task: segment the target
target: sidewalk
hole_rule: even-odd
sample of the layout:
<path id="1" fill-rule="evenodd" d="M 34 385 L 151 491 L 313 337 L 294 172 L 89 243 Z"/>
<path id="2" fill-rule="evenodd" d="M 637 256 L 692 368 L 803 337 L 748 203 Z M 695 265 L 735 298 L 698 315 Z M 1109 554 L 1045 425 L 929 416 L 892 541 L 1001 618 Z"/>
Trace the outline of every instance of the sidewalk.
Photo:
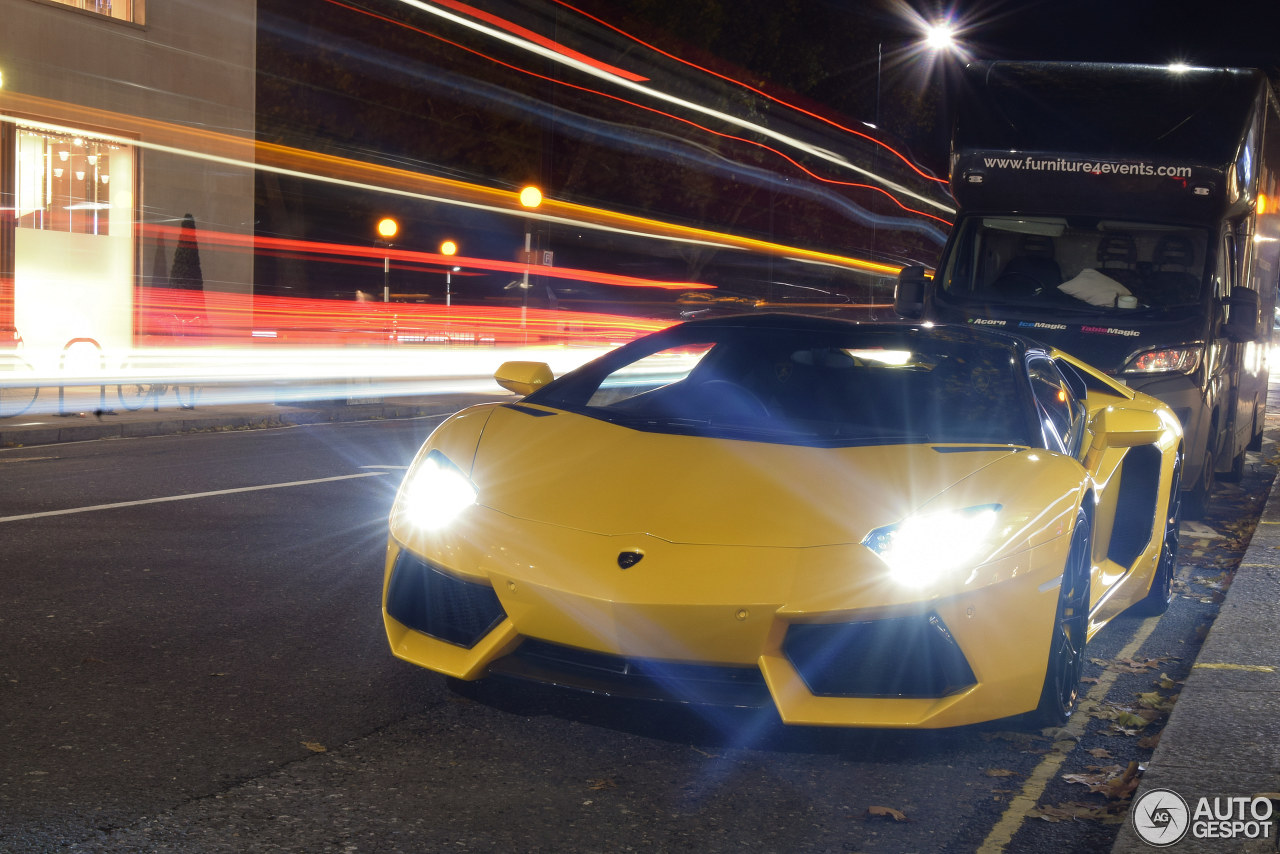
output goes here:
<path id="1" fill-rule="evenodd" d="M 1167 849 L 1178 854 L 1236 852 L 1273 852 L 1280 850 L 1276 838 L 1280 816 L 1280 480 L 1275 479 L 1257 527 L 1172 712 L 1132 802 L 1131 815 L 1148 828 L 1157 808 L 1178 803 L 1158 790 L 1173 792 L 1185 802 L 1190 832 Z M 1111 854 L 1135 854 L 1156 850 L 1139 836 L 1131 819 L 1123 825 Z M 1230 804 L 1231 820 L 1239 820 L 1242 806 L 1245 816 L 1240 827 L 1225 826 L 1219 819 L 1227 813 L 1229 797 L 1249 800 Z M 1195 820 L 1201 797 L 1208 799 L 1206 807 L 1219 810 L 1209 823 Z M 1266 796 L 1274 811 L 1269 820 L 1247 826 L 1269 810 L 1263 802 L 1252 803 L 1257 796 Z M 1203 836 L 1209 829 L 1218 833 L 1218 839 Z M 1229 830 L 1234 837 L 1221 838 Z"/>
<path id="2" fill-rule="evenodd" d="M 1276 478 L 1254 534 L 1135 795 L 1131 815 L 1150 820 L 1154 809 L 1174 803 L 1157 795 L 1159 789 L 1175 793 L 1186 803 L 1185 821 L 1193 830 L 1169 849 L 1178 852 L 1277 852 L 1276 832 L 1280 824 L 1280 478 Z M 81 389 L 65 398 L 64 416 L 46 411 L 0 418 L 0 448 L 113 438 L 153 436 L 174 433 L 444 415 L 474 403 L 511 397 L 494 386 L 491 392 L 447 392 L 399 397 L 306 401 L 233 403 L 181 409 L 172 396 L 162 401 L 158 412 L 149 405 L 135 412 L 116 405 L 111 412 L 96 412 L 100 399 L 96 390 Z M 1202 797 L 1225 811 L 1228 799 L 1237 798 L 1231 809 L 1244 808 L 1248 820 L 1253 797 L 1264 794 L 1275 798 L 1275 814 L 1267 823 L 1268 839 L 1231 838 L 1197 838 L 1195 812 Z M 1130 820 L 1121 828 L 1111 854 L 1138 854 L 1154 848 L 1140 837 Z"/>
<path id="3" fill-rule="evenodd" d="M 20 415 L 0 417 L 0 448 L 117 438 L 128 438 L 216 430 L 253 429 L 319 423 L 411 418 L 450 414 L 475 403 L 513 397 L 492 383 L 493 393 L 468 392 L 286 401 L 275 404 L 270 388 L 247 396 L 247 402 L 217 403 L 209 406 L 197 401 L 195 408 L 183 409 L 172 394 L 161 399 L 157 410 L 151 401 L 135 412 L 121 406 L 113 393 L 103 399 L 96 388 L 70 388 L 58 406 L 35 407 Z"/>

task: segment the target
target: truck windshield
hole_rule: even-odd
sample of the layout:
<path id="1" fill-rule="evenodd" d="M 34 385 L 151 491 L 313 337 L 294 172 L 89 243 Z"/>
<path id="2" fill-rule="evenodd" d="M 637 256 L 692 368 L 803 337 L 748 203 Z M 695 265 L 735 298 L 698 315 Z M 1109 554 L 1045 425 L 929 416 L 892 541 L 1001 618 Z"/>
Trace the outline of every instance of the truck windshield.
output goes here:
<path id="1" fill-rule="evenodd" d="M 1207 232 L 1201 229 L 1128 221 L 1043 217 L 974 217 L 967 218 L 960 228 L 947 264 L 940 274 L 939 290 L 944 299 L 954 302 L 1017 306 L 1027 310 L 1042 309 L 1049 312 L 1180 314 L 1198 308 L 1207 279 L 1205 275 Z"/>

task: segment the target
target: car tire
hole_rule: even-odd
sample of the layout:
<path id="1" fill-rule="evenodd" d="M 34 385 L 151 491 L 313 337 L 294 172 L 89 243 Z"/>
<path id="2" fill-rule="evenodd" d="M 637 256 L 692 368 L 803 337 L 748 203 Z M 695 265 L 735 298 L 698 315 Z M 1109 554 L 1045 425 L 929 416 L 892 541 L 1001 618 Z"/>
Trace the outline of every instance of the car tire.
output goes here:
<path id="1" fill-rule="evenodd" d="M 1164 534 L 1159 561 L 1149 590 L 1145 597 L 1131 607 L 1130 612 L 1139 616 L 1159 616 L 1167 610 L 1173 596 L 1173 580 L 1176 574 L 1176 566 L 1179 547 L 1179 532 L 1182 514 L 1181 501 L 1181 454 L 1175 461 L 1169 508 L 1165 518 Z"/>
<path id="2" fill-rule="evenodd" d="M 1044 682 L 1035 717 L 1040 726 L 1060 726 L 1066 722 L 1078 704 L 1085 654 L 1089 617 L 1091 566 L 1091 535 L 1088 517 L 1079 509 L 1071 535 L 1071 543 L 1064 567 L 1052 629 L 1052 637 Z"/>

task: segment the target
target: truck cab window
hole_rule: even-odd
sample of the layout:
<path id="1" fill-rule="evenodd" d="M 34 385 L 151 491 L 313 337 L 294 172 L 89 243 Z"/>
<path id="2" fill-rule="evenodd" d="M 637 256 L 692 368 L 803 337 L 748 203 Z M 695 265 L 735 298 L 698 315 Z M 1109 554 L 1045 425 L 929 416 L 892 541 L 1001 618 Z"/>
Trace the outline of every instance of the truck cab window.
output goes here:
<path id="1" fill-rule="evenodd" d="M 1056 218 L 972 217 L 963 223 L 940 283 L 942 300 L 1082 313 L 1109 313 L 1193 311 L 1200 305 L 1209 237 L 1203 229 L 1132 221 Z"/>

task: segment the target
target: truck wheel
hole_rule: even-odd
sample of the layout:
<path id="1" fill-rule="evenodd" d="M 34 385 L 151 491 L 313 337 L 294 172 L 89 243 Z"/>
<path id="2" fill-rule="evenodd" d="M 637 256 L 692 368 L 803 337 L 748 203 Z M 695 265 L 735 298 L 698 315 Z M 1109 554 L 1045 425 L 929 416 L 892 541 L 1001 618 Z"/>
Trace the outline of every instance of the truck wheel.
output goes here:
<path id="1" fill-rule="evenodd" d="M 1199 478 L 1183 495 L 1182 506 L 1183 518 L 1190 520 L 1202 520 L 1206 514 L 1210 497 L 1215 481 L 1215 457 L 1211 448 L 1205 451 Z"/>
<path id="2" fill-rule="evenodd" d="M 1247 450 L 1257 452 L 1262 450 L 1263 434 L 1264 431 L 1259 423 L 1259 413 L 1263 408 L 1255 406 L 1253 421 L 1253 432 Z"/>
<path id="3" fill-rule="evenodd" d="M 1243 449 L 1233 458 L 1230 470 L 1225 473 L 1220 473 L 1216 475 L 1217 479 L 1227 483 L 1237 483 L 1241 481 L 1243 477 L 1245 464 L 1246 450 Z"/>

